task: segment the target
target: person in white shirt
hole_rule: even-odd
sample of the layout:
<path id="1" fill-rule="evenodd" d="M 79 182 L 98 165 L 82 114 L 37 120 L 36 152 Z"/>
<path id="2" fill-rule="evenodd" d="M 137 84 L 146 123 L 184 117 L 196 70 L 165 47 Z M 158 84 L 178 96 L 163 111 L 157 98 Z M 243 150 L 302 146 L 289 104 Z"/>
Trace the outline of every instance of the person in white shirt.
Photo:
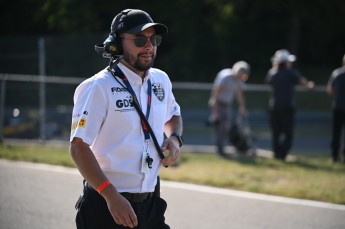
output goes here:
<path id="1" fill-rule="evenodd" d="M 245 97 L 243 91 L 244 86 L 244 82 L 249 78 L 250 68 L 249 64 L 244 61 L 239 61 L 234 64 L 232 69 L 228 68 L 222 69 L 217 75 L 214 81 L 213 87 L 209 101 L 209 105 L 211 109 L 211 114 L 209 120 L 209 122 L 213 124 L 215 129 L 215 140 L 218 154 L 223 157 L 226 157 L 224 147 L 227 143 L 229 138 L 229 134 L 231 123 L 231 117 L 233 101 L 236 96 L 237 101 L 239 114 L 243 116 L 246 112 L 245 101 Z"/>
<path id="2" fill-rule="evenodd" d="M 180 107 L 174 98 L 171 81 L 166 73 L 153 67 L 158 45 L 161 43 L 162 35 L 167 34 L 167 27 L 159 23 L 154 23 L 149 14 L 141 10 L 133 9 L 127 9 L 119 13 L 112 22 L 110 35 L 102 45 L 96 46 L 96 50 L 103 52 L 103 56 L 111 58 L 111 65 L 80 84 L 75 91 L 71 133 L 70 138 L 70 153 L 81 174 L 85 178 L 83 194 L 76 203 L 77 213 L 76 220 L 77 228 L 109 229 L 120 228 L 170 228 L 165 222 L 164 213 L 168 204 L 155 192 L 158 181 L 159 172 L 162 165 L 166 167 L 174 164 L 178 159 L 182 142 L 181 134 L 183 130 Z M 141 117 L 135 106 L 135 100 L 145 117 Z M 149 131 L 144 119 L 148 121 L 154 135 Z M 167 150 L 166 156 L 161 154 Z"/>

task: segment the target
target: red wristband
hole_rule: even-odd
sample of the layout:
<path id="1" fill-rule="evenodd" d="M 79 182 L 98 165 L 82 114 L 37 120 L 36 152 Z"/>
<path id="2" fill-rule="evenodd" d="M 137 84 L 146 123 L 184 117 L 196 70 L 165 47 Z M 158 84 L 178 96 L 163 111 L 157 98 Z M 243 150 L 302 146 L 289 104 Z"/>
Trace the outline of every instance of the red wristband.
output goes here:
<path id="1" fill-rule="evenodd" d="M 98 186 L 97 188 L 97 192 L 100 193 L 109 185 L 111 184 L 109 180 L 107 180 L 105 181 Z"/>

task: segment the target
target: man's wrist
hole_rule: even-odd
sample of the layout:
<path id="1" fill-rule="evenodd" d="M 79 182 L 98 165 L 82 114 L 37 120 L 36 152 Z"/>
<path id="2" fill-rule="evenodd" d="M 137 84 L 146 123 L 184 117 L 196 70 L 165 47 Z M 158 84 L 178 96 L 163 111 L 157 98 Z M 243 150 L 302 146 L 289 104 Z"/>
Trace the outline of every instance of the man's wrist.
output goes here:
<path id="1" fill-rule="evenodd" d="M 182 135 L 174 132 L 174 133 L 171 134 L 170 137 L 174 137 L 178 140 L 180 148 L 181 146 L 182 148 L 183 143 L 183 139 Z"/>

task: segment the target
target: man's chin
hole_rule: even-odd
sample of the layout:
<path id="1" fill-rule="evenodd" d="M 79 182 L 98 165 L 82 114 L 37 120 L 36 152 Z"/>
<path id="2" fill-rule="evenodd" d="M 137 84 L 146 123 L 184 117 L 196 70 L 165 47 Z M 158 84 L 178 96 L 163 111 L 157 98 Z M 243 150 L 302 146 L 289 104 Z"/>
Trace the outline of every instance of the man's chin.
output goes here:
<path id="1" fill-rule="evenodd" d="M 153 61 L 151 61 L 147 63 L 138 63 L 135 65 L 135 69 L 136 68 L 140 71 L 145 71 L 149 69 L 153 66 Z"/>

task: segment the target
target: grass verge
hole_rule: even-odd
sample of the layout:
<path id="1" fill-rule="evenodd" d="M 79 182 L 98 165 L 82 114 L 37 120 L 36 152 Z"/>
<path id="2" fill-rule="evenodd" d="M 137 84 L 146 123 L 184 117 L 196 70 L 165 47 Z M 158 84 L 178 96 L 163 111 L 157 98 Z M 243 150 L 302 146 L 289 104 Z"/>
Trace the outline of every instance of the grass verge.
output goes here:
<path id="1" fill-rule="evenodd" d="M 227 160 L 220 158 L 217 155 L 209 154 L 184 153 L 181 157 L 180 161 L 178 165 L 167 169 L 162 168 L 160 177 L 164 180 L 170 180 L 239 190 L 260 193 L 305 199 L 315 200 L 340 204 L 345 204 L 345 164 L 332 164 L 328 157 L 316 156 L 298 156 L 294 162 L 287 163 L 270 159 L 256 158 L 246 158 L 242 157 Z M 74 167 L 74 164 L 68 152 L 68 147 L 26 146 L 0 145 L 0 157 L 9 159 L 36 162 Z"/>

